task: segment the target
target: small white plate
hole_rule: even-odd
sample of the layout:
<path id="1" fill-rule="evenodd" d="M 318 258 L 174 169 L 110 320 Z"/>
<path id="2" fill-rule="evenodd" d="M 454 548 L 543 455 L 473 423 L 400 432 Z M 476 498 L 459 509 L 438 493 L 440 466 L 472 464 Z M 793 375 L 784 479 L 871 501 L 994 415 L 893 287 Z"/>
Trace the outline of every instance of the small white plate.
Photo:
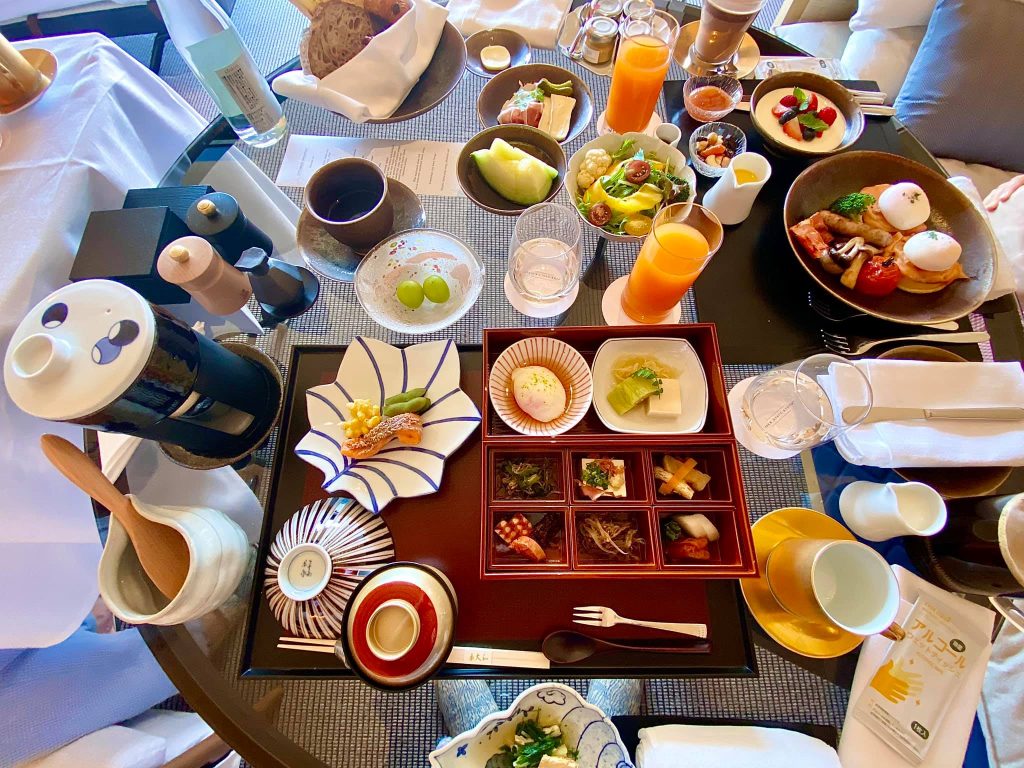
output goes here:
<path id="1" fill-rule="evenodd" d="M 593 403 L 597 414 L 606 427 L 619 433 L 672 434 L 685 434 L 699 432 L 704 426 L 708 408 L 709 396 L 706 374 L 694 349 L 686 339 L 642 337 L 609 339 L 598 348 L 592 367 L 594 392 Z M 643 404 L 620 416 L 607 401 L 607 394 L 615 385 L 612 369 L 617 359 L 626 356 L 642 355 L 650 356 L 679 371 L 682 406 L 682 413 L 674 419 L 648 417 Z"/>

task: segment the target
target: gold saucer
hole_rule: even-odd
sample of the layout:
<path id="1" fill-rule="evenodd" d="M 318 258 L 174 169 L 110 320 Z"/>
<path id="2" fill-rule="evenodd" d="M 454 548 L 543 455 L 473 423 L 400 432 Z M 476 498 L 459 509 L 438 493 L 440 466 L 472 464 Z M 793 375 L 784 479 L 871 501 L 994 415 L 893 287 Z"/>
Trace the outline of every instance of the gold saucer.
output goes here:
<path id="1" fill-rule="evenodd" d="M 21 50 L 22 54 L 32 67 L 41 72 L 47 79 L 43 87 L 29 98 L 17 104 L 0 107 L 0 116 L 14 114 L 30 106 L 40 99 L 52 85 L 57 74 L 58 64 L 56 56 L 51 52 L 45 49 L 30 48 Z"/>
<path id="2" fill-rule="evenodd" d="M 681 27 L 676 46 L 674 56 L 676 62 L 692 75 L 701 75 L 714 74 L 710 70 L 698 66 L 692 62 L 689 56 L 689 51 L 696 38 L 699 21 L 695 21 Z M 732 59 L 732 63 L 736 70 L 735 72 L 720 72 L 738 78 L 743 78 L 752 73 L 760 60 L 760 51 L 756 41 L 749 33 L 744 33 L 739 49 Z"/>
<path id="3" fill-rule="evenodd" d="M 770 512 L 751 526 L 760 577 L 740 579 L 741 590 L 750 611 L 767 634 L 785 648 L 801 655 L 813 658 L 831 658 L 843 655 L 857 648 L 862 641 L 862 637 L 845 631 L 831 625 L 802 618 L 787 611 L 776 601 L 767 583 L 766 565 L 769 554 L 782 541 L 789 538 L 824 538 L 855 541 L 855 537 L 841 524 L 824 514 L 806 508 L 784 508 Z"/>

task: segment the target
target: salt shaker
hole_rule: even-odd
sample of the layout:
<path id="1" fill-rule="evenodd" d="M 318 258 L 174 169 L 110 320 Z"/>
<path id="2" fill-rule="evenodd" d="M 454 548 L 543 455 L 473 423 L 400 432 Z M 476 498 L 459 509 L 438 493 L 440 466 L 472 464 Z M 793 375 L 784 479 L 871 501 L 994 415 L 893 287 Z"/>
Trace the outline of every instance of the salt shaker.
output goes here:
<path id="1" fill-rule="evenodd" d="M 179 286 L 190 294 L 202 307 L 214 315 L 227 316 L 237 311 L 247 303 L 252 294 L 252 288 L 246 275 L 226 262 L 208 241 L 199 236 L 186 236 L 173 241 L 161 252 L 157 264 L 158 273 L 165 281 Z"/>
<path id="2" fill-rule="evenodd" d="M 269 236 L 247 219 L 235 198 L 227 193 L 214 192 L 206 195 L 193 202 L 187 213 L 186 224 L 193 233 L 210 241 L 229 264 L 234 265 L 244 250 L 256 246 L 272 255 L 275 246 Z"/>

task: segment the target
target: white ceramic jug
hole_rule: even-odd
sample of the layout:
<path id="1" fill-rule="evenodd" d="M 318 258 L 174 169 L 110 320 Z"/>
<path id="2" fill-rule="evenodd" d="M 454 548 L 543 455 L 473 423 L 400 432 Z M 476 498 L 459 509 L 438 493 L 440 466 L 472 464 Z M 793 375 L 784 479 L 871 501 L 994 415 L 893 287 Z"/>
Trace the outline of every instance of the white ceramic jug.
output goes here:
<path id="1" fill-rule="evenodd" d="M 767 159 L 758 153 L 746 152 L 734 157 L 725 172 L 711 189 L 704 196 L 703 205 L 711 210 L 719 219 L 723 225 L 732 225 L 739 224 L 747 218 L 757 194 L 770 177 L 771 167 Z M 737 181 L 736 171 L 748 171 L 754 175 L 754 180 L 741 183 Z"/>

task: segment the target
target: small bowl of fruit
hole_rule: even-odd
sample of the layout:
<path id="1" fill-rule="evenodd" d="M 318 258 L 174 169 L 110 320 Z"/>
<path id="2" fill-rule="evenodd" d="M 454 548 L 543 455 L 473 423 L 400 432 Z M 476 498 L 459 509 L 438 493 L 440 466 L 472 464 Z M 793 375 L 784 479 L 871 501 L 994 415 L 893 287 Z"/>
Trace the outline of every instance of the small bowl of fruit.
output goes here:
<path id="1" fill-rule="evenodd" d="M 690 160 L 697 172 L 706 177 L 715 178 L 723 175 L 734 157 L 746 151 L 746 136 L 740 128 L 728 123 L 712 122 L 703 125 L 692 133 L 689 142 L 689 152 Z"/>
<path id="2" fill-rule="evenodd" d="M 559 143 L 545 133 L 530 126 L 509 124 L 496 126 L 483 130 L 464 145 L 457 162 L 457 177 L 463 191 L 470 200 L 483 209 L 499 215 L 517 215 L 530 206 L 550 200 L 556 196 L 566 171 L 566 158 Z"/>
<path id="3" fill-rule="evenodd" d="M 582 220 L 600 236 L 616 242 L 639 242 L 650 232 L 655 215 L 665 206 L 672 203 L 692 203 L 696 194 L 696 173 L 688 165 L 684 154 L 653 136 L 640 133 L 615 134 L 610 133 L 586 143 L 570 159 L 563 183 Z"/>
<path id="4" fill-rule="evenodd" d="M 817 74 L 806 72 L 785 72 L 765 79 L 754 89 L 750 101 L 750 112 L 753 124 L 770 148 L 782 153 L 810 157 L 819 157 L 833 154 L 849 148 L 858 140 L 864 129 L 865 121 L 862 109 L 851 92 L 835 81 Z"/>

